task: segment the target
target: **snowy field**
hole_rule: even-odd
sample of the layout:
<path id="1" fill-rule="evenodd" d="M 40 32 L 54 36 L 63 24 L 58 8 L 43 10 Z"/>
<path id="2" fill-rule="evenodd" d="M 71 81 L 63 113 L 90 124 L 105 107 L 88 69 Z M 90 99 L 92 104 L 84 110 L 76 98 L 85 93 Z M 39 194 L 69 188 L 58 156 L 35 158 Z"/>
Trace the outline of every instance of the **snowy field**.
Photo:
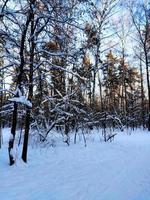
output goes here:
<path id="1" fill-rule="evenodd" d="M 139 130 L 130 135 L 125 132 L 118 134 L 112 143 L 108 142 L 108 143 L 101 142 L 93 137 L 90 137 L 87 142 L 87 147 L 84 147 L 83 141 L 76 144 L 71 144 L 69 148 L 65 143 L 60 144 L 55 147 L 37 148 L 34 146 L 29 148 L 28 164 L 22 163 L 19 159 L 15 165 L 11 167 L 8 165 L 7 142 L 7 137 L 8 129 L 6 129 L 4 133 L 4 144 L 0 152 L 0 200 L 150 200 L 150 133 Z"/>

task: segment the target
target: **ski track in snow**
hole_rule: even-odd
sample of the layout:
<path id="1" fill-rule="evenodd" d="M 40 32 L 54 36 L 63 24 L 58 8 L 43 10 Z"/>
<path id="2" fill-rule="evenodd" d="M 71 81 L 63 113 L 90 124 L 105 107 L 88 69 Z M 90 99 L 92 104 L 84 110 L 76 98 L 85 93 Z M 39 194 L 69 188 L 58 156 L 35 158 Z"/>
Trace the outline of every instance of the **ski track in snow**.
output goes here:
<path id="1" fill-rule="evenodd" d="M 84 147 L 83 143 L 71 144 L 69 148 L 65 144 L 48 149 L 30 148 L 29 147 L 28 164 L 24 164 L 18 158 L 16 165 L 11 167 L 8 164 L 7 147 L 5 143 L 0 151 L 0 199 L 3 200 L 150 200 L 150 137 L 149 133 L 138 130 L 138 133 L 136 132 L 131 135 L 128 135 L 124 132 L 117 135 L 113 143 L 103 143 L 96 140 L 92 142 L 88 138 L 87 147 Z"/>

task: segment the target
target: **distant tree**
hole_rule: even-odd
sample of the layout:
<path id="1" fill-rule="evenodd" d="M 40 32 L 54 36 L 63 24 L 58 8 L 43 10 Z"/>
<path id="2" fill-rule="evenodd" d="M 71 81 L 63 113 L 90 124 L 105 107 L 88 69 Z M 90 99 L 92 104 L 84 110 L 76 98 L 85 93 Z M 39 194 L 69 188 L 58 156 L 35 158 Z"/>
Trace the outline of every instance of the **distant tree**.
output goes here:
<path id="1" fill-rule="evenodd" d="M 111 113 L 117 112 L 119 103 L 118 100 L 119 100 L 118 95 L 119 87 L 118 70 L 118 63 L 117 58 L 113 55 L 111 51 L 106 56 L 107 60 L 104 62 L 103 67 L 102 66 L 104 76 L 103 80 L 103 84 L 105 89 L 105 98 L 104 102 L 105 104 L 104 108 Z"/>
<path id="2" fill-rule="evenodd" d="M 85 46 L 87 48 L 92 52 L 93 58 L 94 60 L 93 65 L 91 71 L 92 76 L 91 79 L 91 95 L 93 107 L 96 102 L 96 89 L 99 84 L 100 102 L 102 111 L 103 110 L 102 89 L 101 75 L 100 68 L 101 70 L 102 60 L 103 54 L 106 49 L 109 49 L 107 45 L 105 44 L 109 37 L 108 33 L 107 35 L 108 30 L 110 30 L 110 25 L 109 21 L 113 14 L 114 14 L 115 8 L 118 2 L 117 0 L 109 0 L 105 1 L 99 1 L 93 2 L 95 1 L 90 1 L 89 6 L 89 15 L 90 17 L 88 22 L 87 20 L 85 27 L 85 31 L 87 39 Z"/>
<path id="3" fill-rule="evenodd" d="M 140 4 L 134 4 L 134 6 L 132 5 L 129 6 L 130 12 L 132 17 L 133 23 L 137 32 L 138 38 L 139 38 L 138 41 L 137 41 L 140 46 L 142 53 L 143 53 L 142 60 L 145 65 L 146 71 L 147 84 L 148 96 L 148 129 L 150 132 L 150 87 L 149 72 L 149 68 L 150 58 L 149 60 L 150 48 L 149 42 L 150 36 L 150 18 L 149 5 L 145 3 L 141 2 Z"/>

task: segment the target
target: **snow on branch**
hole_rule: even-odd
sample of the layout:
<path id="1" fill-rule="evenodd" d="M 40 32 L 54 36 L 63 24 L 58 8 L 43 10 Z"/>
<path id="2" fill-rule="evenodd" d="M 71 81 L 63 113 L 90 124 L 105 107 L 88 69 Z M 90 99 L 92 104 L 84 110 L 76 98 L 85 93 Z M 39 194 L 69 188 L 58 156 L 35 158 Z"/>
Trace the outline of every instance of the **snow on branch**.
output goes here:
<path id="1" fill-rule="evenodd" d="M 8 100 L 10 101 L 23 104 L 31 108 L 32 108 L 32 103 L 27 99 L 28 98 L 24 96 L 20 96 L 18 97 L 14 97 Z"/>

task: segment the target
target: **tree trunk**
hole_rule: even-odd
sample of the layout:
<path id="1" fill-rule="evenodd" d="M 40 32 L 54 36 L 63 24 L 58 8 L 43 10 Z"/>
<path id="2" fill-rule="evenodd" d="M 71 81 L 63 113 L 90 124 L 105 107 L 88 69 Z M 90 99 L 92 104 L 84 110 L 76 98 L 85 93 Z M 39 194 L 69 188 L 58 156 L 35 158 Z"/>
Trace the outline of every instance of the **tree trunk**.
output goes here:
<path id="1" fill-rule="evenodd" d="M 25 62 L 24 55 L 25 44 L 27 31 L 32 18 L 31 13 L 30 11 L 26 19 L 25 28 L 23 30 L 21 38 L 20 51 L 20 65 L 18 70 L 19 70 L 18 76 L 17 79 L 17 89 L 19 89 L 22 93 L 22 79 Z M 17 117 L 18 107 L 16 101 L 14 104 L 13 116 L 12 121 L 11 136 L 9 140 L 8 152 L 9 154 L 10 165 L 13 165 L 15 161 L 15 160 L 12 153 L 13 148 L 15 139 L 17 123 Z M 18 97 L 19 96 L 18 91 L 15 96 L 16 97 Z"/>
<path id="2" fill-rule="evenodd" d="M 28 108 L 26 113 L 25 126 L 24 140 L 23 145 L 22 157 L 23 161 L 27 163 L 27 155 L 28 141 L 29 136 L 30 124 L 30 118 L 31 110 Z"/>
<path id="3" fill-rule="evenodd" d="M 34 26 L 34 13 L 33 8 L 34 6 L 32 7 L 31 5 L 31 31 L 30 36 L 31 40 L 30 43 L 31 41 L 30 57 L 29 74 L 29 89 L 28 100 L 32 102 L 33 92 L 33 73 L 34 57 L 35 44 L 34 39 L 35 39 L 34 36 L 35 27 Z M 27 156 L 28 144 L 29 132 L 30 128 L 31 114 L 31 108 L 29 107 L 27 107 L 26 115 L 25 120 L 25 127 L 24 140 L 23 144 L 22 157 L 23 161 L 27 163 Z M 32 4 L 34 5 L 35 1 L 33 1 Z"/>
<path id="4" fill-rule="evenodd" d="M 146 72 L 147 82 L 148 96 L 148 131 L 150 131 L 150 87 L 149 72 L 149 66 L 148 55 L 146 47 L 146 43 L 144 46 L 145 59 L 146 63 L 145 61 L 146 65 Z"/>
<path id="5" fill-rule="evenodd" d="M 100 73 L 98 73 L 98 77 L 99 85 L 100 96 L 101 106 L 101 112 L 103 112 L 103 103 L 102 90 L 102 86 L 100 77 Z"/>
<path id="6" fill-rule="evenodd" d="M 10 165 L 13 165 L 15 163 L 15 159 L 12 151 L 13 149 L 15 137 L 16 132 L 17 120 L 17 113 L 18 107 L 17 103 L 14 103 L 13 117 L 12 120 L 11 135 L 9 140 L 8 151 L 9 155 L 9 159 Z"/>
<path id="7" fill-rule="evenodd" d="M 92 102 L 94 106 L 95 99 L 95 95 L 96 81 L 96 76 L 98 68 L 99 60 L 99 54 L 100 54 L 99 50 L 100 46 L 100 42 L 98 42 L 96 51 L 95 60 L 95 66 L 93 72 L 94 73 L 93 76 L 93 85 L 92 98 Z"/>
<path id="8" fill-rule="evenodd" d="M 145 128 L 145 119 L 144 104 L 144 93 L 143 78 L 143 72 L 142 67 L 141 54 L 140 57 L 140 75 L 141 89 L 141 115 L 143 128 Z"/>

